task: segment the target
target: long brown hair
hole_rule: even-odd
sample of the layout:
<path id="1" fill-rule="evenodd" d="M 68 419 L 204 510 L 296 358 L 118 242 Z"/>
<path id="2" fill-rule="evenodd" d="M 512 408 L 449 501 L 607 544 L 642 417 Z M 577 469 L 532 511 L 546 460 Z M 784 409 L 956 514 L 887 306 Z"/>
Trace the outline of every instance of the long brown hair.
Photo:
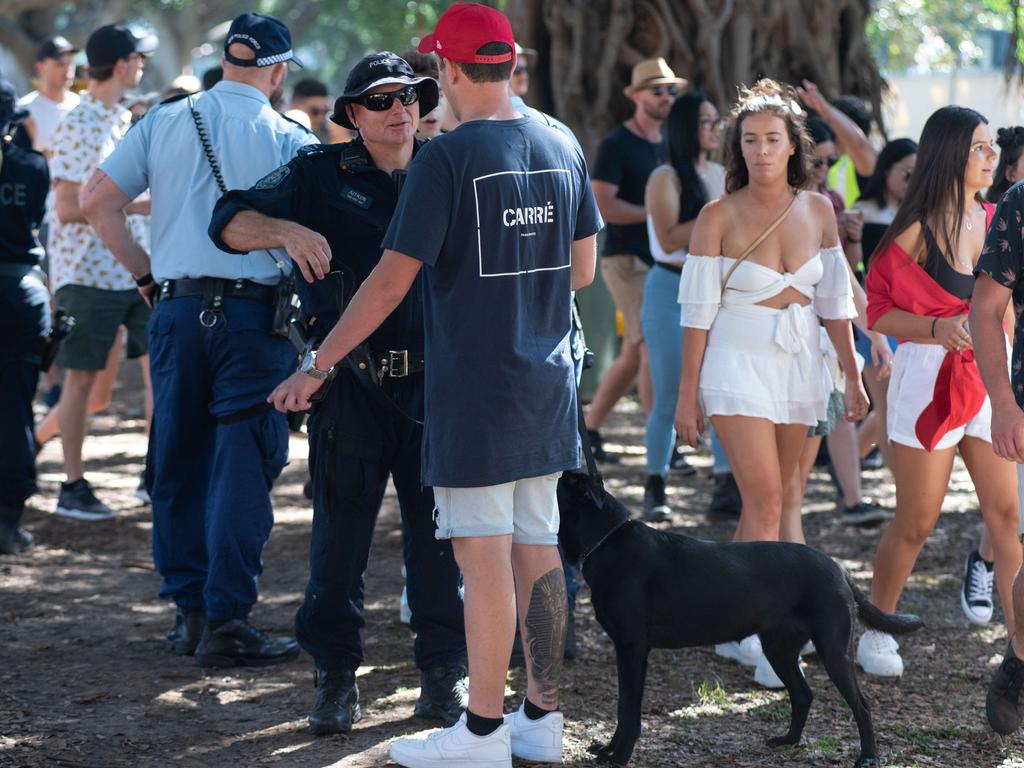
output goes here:
<path id="1" fill-rule="evenodd" d="M 883 235 L 871 258 L 887 249 L 902 232 L 916 222 L 930 229 L 947 260 L 951 260 L 962 229 L 966 202 L 964 184 L 964 178 L 974 131 L 981 123 L 988 124 L 987 119 L 975 110 L 957 106 L 946 106 L 933 113 L 924 125 L 918 146 L 917 162 L 905 196 L 892 222 Z M 915 247 L 910 257 L 923 264 L 927 249 Z M 953 214 L 952 226 L 949 221 L 951 210 Z"/>
<path id="2" fill-rule="evenodd" d="M 768 114 L 781 118 L 785 124 L 790 141 L 795 148 L 794 154 L 790 156 L 787 169 L 788 185 L 795 190 L 803 189 L 807 184 L 810 156 L 814 149 L 806 130 L 804 113 L 798 105 L 795 90 L 790 86 L 766 78 L 759 80 L 752 88 L 740 87 L 739 100 L 732 110 L 727 144 L 726 179 L 726 193 L 732 193 L 749 184 L 749 172 L 742 154 L 741 137 L 742 122 L 746 117 L 757 114 Z"/>

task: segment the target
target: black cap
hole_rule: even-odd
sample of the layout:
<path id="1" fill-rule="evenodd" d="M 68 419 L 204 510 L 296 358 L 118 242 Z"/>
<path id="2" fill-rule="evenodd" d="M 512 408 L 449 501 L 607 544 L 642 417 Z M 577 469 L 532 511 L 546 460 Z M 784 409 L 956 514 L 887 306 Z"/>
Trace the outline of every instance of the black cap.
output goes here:
<path id="1" fill-rule="evenodd" d="M 157 46 L 157 39 L 152 36 L 136 36 L 128 27 L 121 25 L 108 25 L 98 29 L 90 35 L 85 47 L 88 65 L 92 67 L 112 66 L 118 61 L 125 58 L 136 52 L 147 55 L 153 52 Z"/>
<path id="2" fill-rule="evenodd" d="M 330 118 L 335 123 L 353 130 L 357 129 L 349 119 L 346 110 L 347 105 L 375 87 L 388 84 L 415 85 L 419 93 L 420 116 L 426 115 L 437 106 L 439 98 L 439 88 L 437 80 L 427 77 L 416 77 L 409 63 L 391 51 L 383 51 L 366 56 L 356 64 L 350 72 L 346 81 L 344 93 L 336 100 L 333 113 Z"/>
<path id="3" fill-rule="evenodd" d="M 289 61 L 293 62 L 300 67 L 304 66 L 293 52 L 290 32 L 285 24 L 271 15 L 256 13 L 244 13 L 233 20 L 225 39 L 223 56 L 228 63 L 244 67 L 263 67 Z M 238 43 L 244 44 L 256 54 L 256 59 L 241 59 L 228 53 L 229 46 Z"/>
<path id="4" fill-rule="evenodd" d="M 16 105 L 17 101 L 17 94 L 13 84 L 6 80 L 0 78 L 0 130 L 6 129 L 11 123 L 16 122 L 25 118 L 28 114 L 27 110 L 19 110 Z"/>
<path id="5" fill-rule="evenodd" d="M 67 53 L 77 53 L 80 49 L 74 47 L 65 37 L 57 35 L 46 40 L 38 48 L 35 59 L 37 62 L 52 58 L 56 59 Z"/>

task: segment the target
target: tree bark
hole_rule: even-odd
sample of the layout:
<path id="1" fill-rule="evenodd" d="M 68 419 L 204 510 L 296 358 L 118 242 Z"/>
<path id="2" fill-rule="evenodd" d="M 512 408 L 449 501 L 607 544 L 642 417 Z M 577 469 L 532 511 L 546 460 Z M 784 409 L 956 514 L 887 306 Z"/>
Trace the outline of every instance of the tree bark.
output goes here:
<path id="1" fill-rule="evenodd" d="M 570 124 L 590 158 L 603 136 L 632 112 L 632 105 L 621 92 L 628 83 L 631 68 L 639 59 L 662 55 L 679 75 L 689 80 L 691 88 L 703 90 L 724 113 L 735 97 L 736 87 L 766 75 L 796 85 L 803 79 L 815 81 L 826 95 L 855 94 L 872 104 L 879 122 L 883 81 L 866 45 L 865 27 L 870 11 L 870 0 L 509 0 L 507 8 L 521 44 L 541 52 L 532 69 L 530 101 Z"/>

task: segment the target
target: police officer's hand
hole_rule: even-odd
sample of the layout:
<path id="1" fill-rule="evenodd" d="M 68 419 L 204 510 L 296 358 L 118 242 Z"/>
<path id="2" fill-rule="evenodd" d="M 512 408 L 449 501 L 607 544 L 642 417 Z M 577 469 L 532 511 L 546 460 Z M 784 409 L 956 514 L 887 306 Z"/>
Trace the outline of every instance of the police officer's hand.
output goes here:
<path id="1" fill-rule="evenodd" d="M 306 281 L 310 283 L 317 279 L 323 279 L 330 270 L 331 249 L 326 239 L 320 234 L 299 224 L 289 223 L 289 230 L 283 238 L 288 255 L 299 267 Z"/>
<path id="2" fill-rule="evenodd" d="M 266 400 L 279 411 L 285 413 L 292 411 L 304 411 L 309 409 L 310 405 L 309 398 L 322 386 L 323 382 L 301 371 L 297 371 L 275 388 Z"/>

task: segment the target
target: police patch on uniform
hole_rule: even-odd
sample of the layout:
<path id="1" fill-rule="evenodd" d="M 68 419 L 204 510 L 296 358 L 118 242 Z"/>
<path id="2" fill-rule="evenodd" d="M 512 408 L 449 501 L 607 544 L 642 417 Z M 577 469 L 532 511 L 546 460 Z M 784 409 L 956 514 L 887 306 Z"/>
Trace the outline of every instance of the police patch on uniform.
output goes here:
<path id="1" fill-rule="evenodd" d="M 254 188 L 258 190 L 266 190 L 275 188 L 292 172 L 288 166 L 281 166 L 271 172 L 261 179 L 255 184 Z"/>
<path id="2" fill-rule="evenodd" d="M 363 209 L 368 210 L 371 206 L 373 201 L 372 197 L 361 192 L 350 186 L 345 186 L 341 193 L 343 199 Z"/>

